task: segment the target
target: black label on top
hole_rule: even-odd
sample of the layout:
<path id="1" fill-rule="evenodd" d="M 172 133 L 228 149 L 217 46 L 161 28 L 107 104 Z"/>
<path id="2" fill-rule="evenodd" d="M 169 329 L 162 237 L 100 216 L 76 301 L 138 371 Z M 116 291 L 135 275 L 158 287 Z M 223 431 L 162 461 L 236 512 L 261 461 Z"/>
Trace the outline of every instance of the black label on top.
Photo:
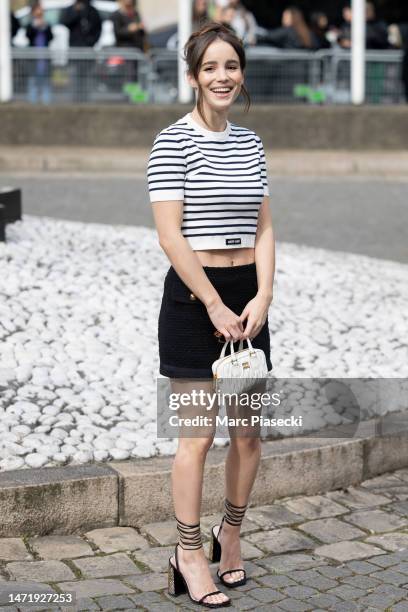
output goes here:
<path id="1" fill-rule="evenodd" d="M 230 238 L 226 239 L 226 245 L 237 244 L 241 244 L 241 238 Z"/>

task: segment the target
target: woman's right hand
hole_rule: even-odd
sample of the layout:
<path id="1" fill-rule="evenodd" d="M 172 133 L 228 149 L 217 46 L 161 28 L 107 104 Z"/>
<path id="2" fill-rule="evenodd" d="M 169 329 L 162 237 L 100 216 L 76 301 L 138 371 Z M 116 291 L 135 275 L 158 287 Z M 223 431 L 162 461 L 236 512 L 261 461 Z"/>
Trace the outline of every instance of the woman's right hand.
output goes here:
<path id="1" fill-rule="evenodd" d="M 236 341 L 242 339 L 244 330 L 239 316 L 237 315 L 221 301 L 207 307 L 207 312 L 209 317 L 217 331 L 221 333 L 225 337 L 225 341 L 233 340 Z"/>

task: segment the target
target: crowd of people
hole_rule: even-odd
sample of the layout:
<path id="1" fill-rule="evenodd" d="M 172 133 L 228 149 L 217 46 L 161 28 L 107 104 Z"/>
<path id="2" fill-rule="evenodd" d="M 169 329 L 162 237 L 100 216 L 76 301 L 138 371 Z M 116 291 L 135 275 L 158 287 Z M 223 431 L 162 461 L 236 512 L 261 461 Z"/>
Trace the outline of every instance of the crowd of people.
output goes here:
<path id="1" fill-rule="evenodd" d="M 273 29 L 267 29 L 260 27 L 252 13 L 246 9 L 240 0 L 192 0 L 192 11 L 193 31 L 199 28 L 208 21 L 219 21 L 232 29 L 242 39 L 244 46 L 266 45 L 282 49 L 309 50 L 313 51 L 336 47 L 346 49 L 351 49 L 351 35 L 352 11 L 350 2 L 345 3 L 342 10 L 342 22 L 340 26 L 330 23 L 325 12 L 314 12 L 306 15 L 298 6 L 290 6 L 283 11 L 280 26 Z M 408 24 L 388 24 L 377 17 L 375 3 L 369 0 L 366 4 L 366 48 L 379 50 L 384 49 L 404 49 L 402 77 L 408 102 Z M 102 29 L 102 19 L 90 0 L 74 0 L 72 5 L 61 11 L 60 22 L 69 29 L 69 43 L 71 47 L 92 47 L 98 42 Z M 149 34 L 146 30 L 136 0 L 118 0 L 117 10 L 111 15 L 116 47 L 136 48 L 146 52 L 150 48 Z M 31 0 L 31 20 L 26 32 L 30 47 L 47 47 L 52 39 L 52 30 L 45 20 L 40 0 Z M 43 62 L 39 67 L 40 74 L 35 74 L 32 83 L 46 81 L 47 63 Z M 12 37 L 16 34 L 20 24 L 12 14 L 11 29 Z M 31 91 L 31 100 L 36 97 L 33 85 Z M 48 98 L 47 90 L 44 98 Z"/>
<path id="2" fill-rule="evenodd" d="M 350 2 L 345 3 L 342 12 L 342 24 L 338 26 L 330 23 L 325 12 L 313 12 L 307 15 L 298 6 L 290 6 L 283 11 L 279 27 L 267 30 L 259 26 L 252 12 L 246 9 L 240 0 L 192 0 L 193 22 L 194 31 L 210 20 L 222 22 L 233 30 L 242 40 L 246 46 L 263 44 L 285 49 L 304 49 L 315 50 L 337 46 L 347 49 L 351 48 L 351 33 L 352 11 Z M 93 47 L 101 36 L 102 22 L 97 9 L 92 6 L 91 0 L 74 0 L 72 5 L 61 11 L 60 22 L 68 28 L 70 35 L 70 47 Z M 118 0 L 117 12 L 112 13 L 112 18 L 115 40 L 115 46 L 136 48 L 145 51 L 149 48 L 148 33 L 145 28 L 136 0 Z M 366 49 L 383 49 L 398 48 L 406 44 L 404 28 L 378 19 L 374 2 L 368 1 L 366 5 Z M 38 29 L 38 13 L 41 0 L 31 0 L 31 28 Z M 13 38 L 20 27 L 17 18 L 12 14 L 11 32 Z M 29 39 L 30 45 L 36 46 L 36 37 Z"/>

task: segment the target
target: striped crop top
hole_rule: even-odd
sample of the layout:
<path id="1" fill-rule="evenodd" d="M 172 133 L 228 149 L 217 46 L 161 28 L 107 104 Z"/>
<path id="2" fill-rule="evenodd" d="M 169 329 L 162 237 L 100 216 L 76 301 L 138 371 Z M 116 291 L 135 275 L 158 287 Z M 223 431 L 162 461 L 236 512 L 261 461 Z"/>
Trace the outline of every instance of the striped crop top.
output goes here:
<path id="1" fill-rule="evenodd" d="M 148 161 L 147 174 L 150 202 L 183 200 L 183 216 L 181 230 L 193 250 L 197 250 L 254 247 L 259 209 L 265 195 L 269 195 L 264 151 L 261 139 L 249 129 L 227 122 L 227 128 L 221 132 L 214 132 L 201 127 L 189 113 L 157 134 Z"/>

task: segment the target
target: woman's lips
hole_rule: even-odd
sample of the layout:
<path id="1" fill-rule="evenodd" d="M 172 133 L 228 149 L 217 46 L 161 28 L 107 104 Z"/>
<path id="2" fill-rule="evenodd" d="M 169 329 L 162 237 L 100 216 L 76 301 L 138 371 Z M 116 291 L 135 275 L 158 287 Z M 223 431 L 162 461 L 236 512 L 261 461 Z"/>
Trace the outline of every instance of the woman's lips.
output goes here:
<path id="1" fill-rule="evenodd" d="M 220 98 L 225 98 L 229 96 L 233 90 L 231 88 L 228 92 L 220 93 L 222 92 L 217 92 L 213 90 L 211 90 L 213 94 Z"/>

